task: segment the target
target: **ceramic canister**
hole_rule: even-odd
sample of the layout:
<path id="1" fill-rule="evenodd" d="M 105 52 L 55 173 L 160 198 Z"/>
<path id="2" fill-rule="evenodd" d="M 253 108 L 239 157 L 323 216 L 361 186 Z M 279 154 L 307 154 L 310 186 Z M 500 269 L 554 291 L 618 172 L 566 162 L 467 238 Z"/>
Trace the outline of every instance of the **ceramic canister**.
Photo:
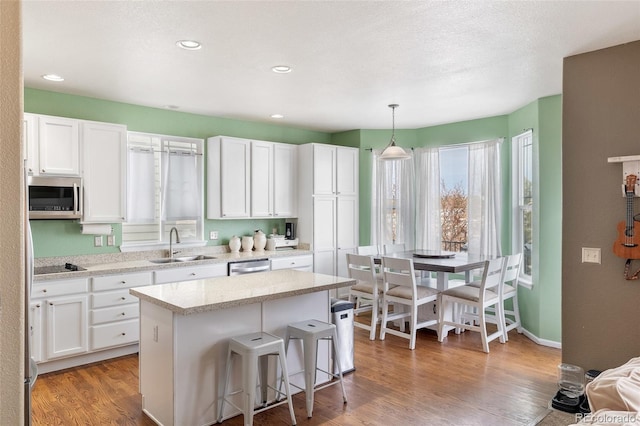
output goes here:
<path id="1" fill-rule="evenodd" d="M 229 243 L 229 247 L 231 252 L 239 252 L 239 251 L 241 247 L 241 243 L 240 238 L 234 235 L 230 238 Z"/>
<path id="2" fill-rule="evenodd" d="M 263 251 L 266 245 L 266 235 L 260 230 L 256 230 L 253 237 L 254 241 L 254 247 L 256 251 Z"/>
<path id="3" fill-rule="evenodd" d="M 243 236 L 241 242 L 243 252 L 244 251 L 251 251 L 253 247 L 254 241 L 252 236 Z"/>

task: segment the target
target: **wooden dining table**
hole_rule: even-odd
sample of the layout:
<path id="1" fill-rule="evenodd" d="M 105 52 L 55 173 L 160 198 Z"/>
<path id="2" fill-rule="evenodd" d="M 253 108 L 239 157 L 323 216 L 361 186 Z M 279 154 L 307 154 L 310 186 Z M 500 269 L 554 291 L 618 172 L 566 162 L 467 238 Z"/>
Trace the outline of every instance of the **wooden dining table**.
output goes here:
<path id="1" fill-rule="evenodd" d="M 412 250 L 407 251 L 392 253 L 385 255 L 379 255 L 379 261 L 384 256 L 391 257 L 412 259 L 416 270 L 434 272 L 436 273 L 436 286 L 439 291 L 446 290 L 449 286 L 449 274 L 465 274 L 465 282 L 471 282 L 472 270 L 483 268 L 486 260 L 490 260 L 494 257 L 487 256 L 471 255 L 466 252 L 452 252 L 436 250 Z"/>

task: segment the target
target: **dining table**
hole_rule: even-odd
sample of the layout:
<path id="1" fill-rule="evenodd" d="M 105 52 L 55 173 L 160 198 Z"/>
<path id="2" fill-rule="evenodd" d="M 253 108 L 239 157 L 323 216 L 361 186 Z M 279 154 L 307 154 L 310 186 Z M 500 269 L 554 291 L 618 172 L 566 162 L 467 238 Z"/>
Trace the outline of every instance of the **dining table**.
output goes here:
<path id="1" fill-rule="evenodd" d="M 449 274 L 465 274 L 465 282 L 471 282 L 473 271 L 484 267 L 485 261 L 493 259 L 493 256 L 476 255 L 465 252 L 454 252 L 439 250 L 409 250 L 381 255 L 377 257 L 377 261 L 381 261 L 382 256 L 401 258 L 405 258 L 413 260 L 415 270 L 432 272 L 436 273 L 436 287 L 438 291 L 443 291 L 449 288 Z"/>

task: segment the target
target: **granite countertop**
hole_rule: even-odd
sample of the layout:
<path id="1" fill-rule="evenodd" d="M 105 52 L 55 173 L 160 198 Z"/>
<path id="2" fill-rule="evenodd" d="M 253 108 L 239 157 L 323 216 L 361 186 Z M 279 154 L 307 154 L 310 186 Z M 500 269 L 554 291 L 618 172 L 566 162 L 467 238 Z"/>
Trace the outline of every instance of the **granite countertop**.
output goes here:
<path id="1" fill-rule="evenodd" d="M 350 286 L 357 282 L 353 279 L 329 275 L 293 270 L 278 270 L 263 273 L 214 278 L 133 288 L 129 290 L 131 294 L 142 300 L 149 302 L 169 310 L 177 314 L 186 315 L 238 306 L 298 295 Z"/>
<path id="2" fill-rule="evenodd" d="M 146 254 L 141 252 L 131 259 L 124 256 L 99 257 L 85 256 L 58 258 L 49 259 L 45 262 L 37 258 L 36 262 L 55 264 L 73 263 L 85 269 L 84 271 L 74 271 L 34 275 L 34 282 L 70 279 L 122 273 L 138 272 L 200 266 L 232 262 L 238 260 L 258 259 L 297 256 L 312 254 L 312 251 L 295 249 L 291 250 L 236 252 L 215 252 L 199 249 L 180 253 L 175 257 L 203 254 L 212 258 L 203 260 L 158 264 L 150 261 L 167 256 L 162 252 L 151 252 Z"/>

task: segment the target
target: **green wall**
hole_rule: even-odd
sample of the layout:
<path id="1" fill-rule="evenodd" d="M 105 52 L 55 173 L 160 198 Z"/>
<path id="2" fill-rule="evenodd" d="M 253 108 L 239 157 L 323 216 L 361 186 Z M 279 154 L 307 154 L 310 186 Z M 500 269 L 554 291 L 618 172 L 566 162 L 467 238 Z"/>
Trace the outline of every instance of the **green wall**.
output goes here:
<path id="1" fill-rule="evenodd" d="M 503 145 L 502 173 L 504 185 L 503 200 L 505 207 L 503 214 L 503 253 L 511 252 L 511 193 L 510 174 L 511 138 L 526 129 L 532 128 L 539 168 L 535 176 L 538 202 L 535 207 L 534 219 L 533 289 L 520 288 L 519 294 L 524 328 L 538 338 L 552 342 L 560 342 L 561 324 L 560 310 L 561 292 L 561 96 L 557 95 L 537 100 L 507 115 L 416 129 L 395 131 L 397 144 L 405 148 L 449 145 L 502 137 L 506 139 Z M 125 124 L 128 130 L 200 138 L 223 135 L 300 144 L 311 142 L 327 143 L 360 148 L 360 244 L 366 245 L 370 243 L 371 157 L 370 148 L 380 149 L 388 145 L 391 135 L 390 130 L 355 130 L 333 134 L 305 130 L 277 125 L 212 117 L 25 88 L 25 112 Z M 93 247 L 93 236 L 80 234 L 79 224 L 71 221 L 32 221 L 36 257 L 41 257 L 118 252 L 117 247 Z M 226 244 L 232 235 L 248 235 L 258 228 L 268 233 L 275 226 L 283 233 L 284 219 L 249 220 L 205 220 L 205 237 L 211 230 L 218 230 L 220 239 L 209 244 Z M 121 227 L 115 224 L 117 241 L 120 241 Z"/>

